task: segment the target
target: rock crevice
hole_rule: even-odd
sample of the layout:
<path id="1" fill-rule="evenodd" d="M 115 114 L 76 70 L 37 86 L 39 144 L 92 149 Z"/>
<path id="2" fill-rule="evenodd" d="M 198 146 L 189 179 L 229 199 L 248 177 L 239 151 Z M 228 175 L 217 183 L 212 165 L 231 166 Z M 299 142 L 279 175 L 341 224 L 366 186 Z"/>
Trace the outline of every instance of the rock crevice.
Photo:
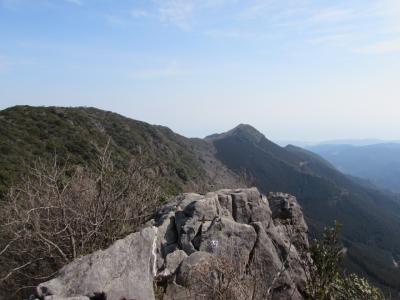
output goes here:
<path id="1" fill-rule="evenodd" d="M 178 196 L 161 208 L 146 228 L 119 241 L 106 250 L 96 252 L 71 263 L 62 269 L 56 278 L 40 285 L 37 290 L 39 296 L 53 300 L 76 297 L 92 297 L 97 293 L 103 293 L 111 300 L 129 299 L 144 300 L 155 299 L 153 288 L 154 281 L 162 282 L 165 287 L 164 299 L 173 299 L 178 296 L 191 295 L 190 289 L 199 284 L 192 272 L 204 265 L 218 265 L 218 260 L 229 262 L 234 270 L 242 277 L 263 282 L 263 287 L 253 293 L 263 299 L 303 299 L 306 278 L 300 264 L 301 256 L 300 250 L 308 247 L 307 228 L 301 209 L 294 197 L 286 194 L 272 193 L 266 197 L 260 194 L 256 188 L 250 189 L 222 190 L 204 195 L 190 193 Z M 215 277 L 213 282 L 219 278 Z"/>

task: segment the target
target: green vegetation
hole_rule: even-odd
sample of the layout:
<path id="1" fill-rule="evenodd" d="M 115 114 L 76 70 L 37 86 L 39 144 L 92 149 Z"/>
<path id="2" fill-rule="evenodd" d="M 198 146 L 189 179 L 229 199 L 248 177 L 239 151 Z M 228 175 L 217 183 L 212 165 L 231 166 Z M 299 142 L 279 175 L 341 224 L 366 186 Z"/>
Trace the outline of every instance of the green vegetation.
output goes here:
<path id="1" fill-rule="evenodd" d="M 206 178 L 198 160 L 188 140 L 174 133 L 166 127 L 155 126 L 125 118 L 117 114 L 92 108 L 79 108 L 35 107 L 19 106 L 0 111 L 0 195 L 4 195 L 10 186 L 17 183 L 29 164 L 38 157 L 46 159 L 56 155 L 61 163 L 67 161 L 76 165 L 92 165 L 98 149 L 103 148 L 110 136 L 112 141 L 111 147 L 116 159 L 117 167 L 126 168 L 130 157 L 140 155 L 144 159 L 147 169 L 147 174 L 157 179 L 159 183 L 167 194 L 173 195 L 183 190 L 188 186 L 205 184 Z"/>
<path id="2" fill-rule="evenodd" d="M 365 184 L 361 185 L 336 170 L 330 164 L 311 152 L 292 146 L 282 148 L 269 141 L 252 127 L 243 125 L 226 134 L 212 136 L 205 140 L 184 138 L 161 126 L 155 126 L 126 118 L 117 114 L 92 108 L 71 108 L 19 106 L 0 111 L 0 203 L 11 186 L 18 185 L 31 164 L 39 157 L 46 161 L 57 155 L 58 163 L 95 168 L 97 152 L 111 140 L 110 149 L 114 156 L 115 168 L 126 171 L 132 158 L 140 157 L 143 163 L 143 173 L 161 187 L 164 202 L 171 196 L 183 191 L 201 191 L 236 186 L 234 176 L 242 176 L 265 193 L 272 191 L 283 191 L 295 195 L 303 207 L 312 234 L 321 235 L 324 227 L 338 219 L 344 225 L 342 240 L 347 249 L 347 255 L 344 261 L 345 268 L 369 278 L 387 292 L 397 293 L 400 289 L 400 271 L 391 261 L 400 261 L 400 201 L 392 195 L 375 190 Z M 215 183 L 223 177 L 229 178 L 222 186 Z M 219 172 L 210 172 L 212 166 Z"/>
<path id="3" fill-rule="evenodd" d="M 384 300 L 385 298 L 382 292 L 377 288 L 370 285 L 367 280 L 354 274 L 346 275 L 339 266 L 344 256 L 344 249 L 339 238 L 341 227 L 337 222 L 334 228 L 326 228 L 321 239 L 313 242 L 310 249 L 311 262 L 307 268 L 308 272 L 308 295 L 310 299 L 329 300 L 345 300 L 349 299 L 356 300 Z"/>

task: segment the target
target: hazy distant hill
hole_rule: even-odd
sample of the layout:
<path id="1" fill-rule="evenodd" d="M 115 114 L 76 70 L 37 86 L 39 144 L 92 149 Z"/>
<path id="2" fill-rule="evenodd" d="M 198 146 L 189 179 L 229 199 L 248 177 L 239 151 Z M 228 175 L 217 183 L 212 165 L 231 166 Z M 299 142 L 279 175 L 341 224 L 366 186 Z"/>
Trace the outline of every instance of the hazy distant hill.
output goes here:
<path id="1" fill-rule="evenodd" d="M 394 143 L 384 143 L 364 146 L 342 145 L 323 145 L 308 147 L 311 151 L 319 154 L 334 165 L 340 170 L 345 173 L 369 180 L 377 186 L 396 192 L 400 192 L 400 144 Z"/>
<path id="2" fill-rule="evenodd" d="M 334 140 L 328 140 L 318 143 L 318 145 L 345 145 L 362 146 L 366 146 L 376 144 L 380 144 L 395 143 L 400 144 L 400 140 L 392 140 L 372 139 L 338 139 Z M 312 145 L 316 145 L 315 143 Z"/>
<path id="3" fill-rule="evenodd" d="M 266 139 L 260 132 L 248 125 L 241 125 L 224 134 L 216 134 L 204 139 L 189 139 L 176 134 L 167 128 L 160 126 L 156 126 L 126 118 L 117 114 L 92 108 L 51 108 L 19 106 L 0 111 L 0 189 L 4 193 L 11 184 L 18 181 L 19 176 L 24 170 L 24 161 L 28 163 L 37 157 L 51 158 L 56 152 L 60 160 L 69 160 L 75 164 L 92 164 L 96 157 L 97 151 L 111 138 L 114 156 L 118 159 L 118 167 L 126 167 L 129 159 L 141 157 L 147 163 L 147 173 L 160 183 L 166 194 L 173 194 L 181 191 L 200 190 L 206 191 L 222 187 L 238 187 L 243 174 L 264 192 L 273 191 L 282 191 L 295 194 L 302 205 L 313 234 L 320 231 L 324 226 L 332 225 L 334 220 L 340 220 L 344 226 L 344 241 L 348 251 L 348 259 L 347 266 L 374 279 L 379 284 L 400 291 L 400 270 L 394 267 L 393 260 L 400 261 L 400 206 L 395 197 L 388 193 L 380 192 L 342 174 L 332 165 L 317 155 L 301 148 L 290 146 L 283 148 Z"/>

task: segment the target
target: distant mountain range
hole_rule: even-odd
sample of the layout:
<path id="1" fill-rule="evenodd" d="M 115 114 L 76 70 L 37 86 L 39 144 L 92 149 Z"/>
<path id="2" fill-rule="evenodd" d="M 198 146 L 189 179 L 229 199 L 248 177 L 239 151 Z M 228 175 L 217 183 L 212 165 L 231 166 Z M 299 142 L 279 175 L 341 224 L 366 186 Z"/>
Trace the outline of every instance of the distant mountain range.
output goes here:
<path id="1" fill-rule="evenodd" d="M 346 144 L 347 145 L 360 146 L 364 146 L 377 144 L 381 144 L 394 143 L 399 144 L 400 140 L 392 140 L 372 139 L 340 139 L 338 140 L 330 140 L 324 141 L 319 143 L 319 145 L 342 145 Z"/>
<path id="2" fill-rule="evenodd" d="M 37 157 L 50 158 L 56 153 L 60 161 L 68 160 L 75 164 L 93 164 L 98 149 L 111 138 L 113 153 L 118 162 L 116 167 L 125 168 L 130 158 L 142 159 L 146 166 L 146 173 L 159 182 L 165 193 L 171 195 L 184 191 L 207 191 L 244 185 L 256 185 L 262 192 L 277 191 L 287 192 L 296 196 L 302 206 L 313 237 L 319 234 L 325 226 L 332 226 L 335 219 L 343 223 L 343 242 L 348 251 L 345 267 L 369 277 L 374 283 L 395 293 L 400 292 L 400 271 L 393 262 L 400 261 L 400 200 L 396 195 L 379 190 L 365 181 L 342 174 L 335 166 L 318 155 L 296 146 L 280 147 L 249 125 L 240 125 L 225 133 L 212 135 L 204 139 L 189 139 L 174 133 L 167 128 L 129 119 L 117 114 L 92 108 L 71 108 L 19 106 L 0 111 L 0 195 L 5 193 L 10 185 L 16 183 L 28 164 Z"/>
<path id="3" fill-rule="evenodd" d="M 282 146 L 293 145 L 306 148 L 310 147 L 326 145 L 344 145 L 361 146 L 365 146 L 379 144 L 400 144 L 400 140 L 391 140 L 371 139 L 339 139 L 335 140 L 329 140 L 318 142 L 313 141 L 291 140 L 277 140 L 276 143 Z"/>
<path id="4" fill-rule="evenodd" d="M 396 143 L 381 143 L 372 145 L 358 146 L 343 144 L 327 144 L 316 146 L 306 147 L 310 150 L 320 155 L 334 165 L 338 169 L 344 173 L 368 180 L 373 184 L 381 188 L 400 193 L 400 144 Z"/>

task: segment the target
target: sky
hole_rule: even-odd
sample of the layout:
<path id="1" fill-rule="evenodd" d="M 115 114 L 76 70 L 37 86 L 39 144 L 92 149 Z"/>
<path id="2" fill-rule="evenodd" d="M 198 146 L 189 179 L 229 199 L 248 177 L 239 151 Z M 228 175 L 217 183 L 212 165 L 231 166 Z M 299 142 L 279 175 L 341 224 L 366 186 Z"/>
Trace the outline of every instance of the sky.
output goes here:
<path id="1" fill-rule="evenodd" d="M 212 133 L 226 131 L 240 123 L 251 124 L 273 140 L 316 141 L 338 139 L 400 139 L 400 0 L 144 0 L 0 0 L 0 110 L 15 105 L 93 106 L 116 112 L 132 118 L 166 126 L 187 137 L 202 137 Z"/>

